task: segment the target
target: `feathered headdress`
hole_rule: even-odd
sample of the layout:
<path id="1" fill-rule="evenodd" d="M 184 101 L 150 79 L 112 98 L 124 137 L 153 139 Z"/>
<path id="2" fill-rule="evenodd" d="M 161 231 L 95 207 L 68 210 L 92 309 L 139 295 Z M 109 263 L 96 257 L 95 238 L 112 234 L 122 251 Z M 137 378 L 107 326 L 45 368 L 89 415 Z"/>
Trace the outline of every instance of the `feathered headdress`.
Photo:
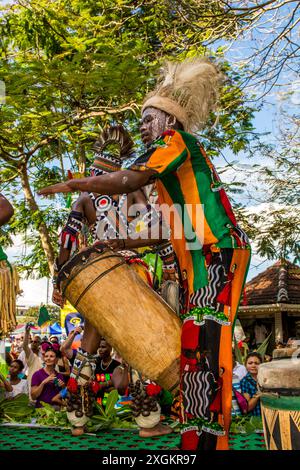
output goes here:
<path id="1" fill-rule="evenodd" d="M 133 149 L 134 143 L 130 135 L 126 129 L 121 125 L 112 126 L 106 127 L 103 131 L 99 136 L 93 147 L 93 149 L 96 153 L 100 154 L 111 144 L 118 144 L 119 150 L 117 158 L 122 159 L 126 157 L 132 153 Z"/>
<path id="2" fill-rule="evenodd" d="M 148 107 L 154 107 L 173 115 L 183 126 L 185 131 L 190 132 L 195 132 L 204 126 L 210 112 L 215 109 L 218 97 L 218 90 L 222 79 L 222 75 L 215 65 L 205 58 L 196 58 L 192 59 L 187 59 L 181 63 L 177 62 L 167 62 L 161 71 L 156 89 L 147 96 L 142 107 L 142 111 Z"/>
<path id="3" fill-rule="evenodd" d="M 109 173 L 120 170 L 122 165 L 122 160 L 131 156 L 134 151 L 134 143 L 127 130 L 125 130 L 123 126 L 119 125 L 115 126 L 110 126 L 104 129 L 93 146 L 93 149 L 96 154 L 95 160 L 90 168 L 91 175 L 99 175 L 105 173 Z M 116 145 L 117 149 L 106 150 L 111 144 Z"/>

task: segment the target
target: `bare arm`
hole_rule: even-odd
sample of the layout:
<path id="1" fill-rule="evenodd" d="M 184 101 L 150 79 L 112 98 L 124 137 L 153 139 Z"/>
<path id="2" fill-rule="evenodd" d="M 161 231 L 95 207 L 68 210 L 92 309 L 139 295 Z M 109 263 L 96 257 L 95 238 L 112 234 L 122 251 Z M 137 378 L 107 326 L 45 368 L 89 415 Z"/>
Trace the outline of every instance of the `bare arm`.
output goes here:
<path id="1" fill-rule="evenodd" d="M 123 364 L 114 369 L 112 376 L 112 380 L 113 386 L 117 389 L 119 394 L 122 395 L 125 393 L 129 383 L 128 374 L 128 366 L 125 364 Z"/>
<path id="2" fill-rule="evenodd" d="M 248 413 L 253 410 L 256 406 L 260 398 L 260 394 L 259 393 L 255 394 L 251 399 L 250 396 L 248 393 L 243 393 L 244 397 L 247 399 L 248 403 Z"/>
<path id="3" fill-rule="evenodd" d="M 70 365 L 68 360 L 66 356 L 64 356 L 63 358 L 62 356 L 63 365 L 65 369 L 65 372 L 60 372 L 61 375 L 66 376 L 70 376 Z"/>
<path id="4" fill-rule="evenodd" d="M 57 404 L 59 404 L 61 406 L 64 404 L 62 399 L 59 393 L 52 398 L 52 403 Z"/>
<path id="5" fill-rule="evenodd" d="M 91 198 L 89 197 L 87 193 L 82 193 L 79 197 L 74 203 L 72 206 L 72 210 L 76 211 L 81 212 L 86 219 L 89 225 L 91 225 L 96 222 L 96 212 L 93 205 Z"/>
<path id="6" fill-rule="evenodd" d="M 152 170 L 138 171 L 125 170 L 99 176 L 96 176 L 79 179 L 73 179 L 66 182 L 50 186 L 39 191 L 39 194 L 44 196 L 57 193 L 64 193 L 77 191 L 88 192 L 94 192 L 100 194 L 113 195 L 133 192 L 147 184 L 149 180 L 156 172 Z"/>
<path id="7" fill-rule="evenodd" d="M 13 388 L 10 382 L 6 379 L 5 378 L 1 373 L 0 376 L 0 387 L 3 386 L 3 388 L 4 388 L 6 392 L 12 392 L 13 390 Z"/>
<path id="8" fill-rule="evenodd" d="M 14 210 L 12 206 L 6 198 L 1 194 L 0 195 L 0 226 L 1 226 L 8 222 L 13 215 L 14 214 Z"/>
<path id="9" fill-rule="evenodd" d="M 23 348 L 25 352 L 26 358 L 26 360 L 28 360 L 30 356 L 31 351 L 29 347 L 29 342 L 30 326 L 29 328 L 26 324 L 24 337 L 23 344 Z"/>
<path id="10" fill-rule="evenodd" d="M 61 344 L 60 351 L 65 354 L 68 359 L 72 359 L 73 355 L 73 351 L 71 347 L 72 344 L 76 335 L 77 334 L 82 332 L 82 331 L 81 327 L 77 327 L 72 331 L 70 332 L 66 340 Z"/>
<path id="11" fill-rule="evenodd" d="M 33 400 L 37 399 L 41 394 L 45 385 L 50 382 L 54 382 L 53 381 L 55 377 L 55 374 L 51 374 L 38 385 L 31 386 L 31 396 Z"/>

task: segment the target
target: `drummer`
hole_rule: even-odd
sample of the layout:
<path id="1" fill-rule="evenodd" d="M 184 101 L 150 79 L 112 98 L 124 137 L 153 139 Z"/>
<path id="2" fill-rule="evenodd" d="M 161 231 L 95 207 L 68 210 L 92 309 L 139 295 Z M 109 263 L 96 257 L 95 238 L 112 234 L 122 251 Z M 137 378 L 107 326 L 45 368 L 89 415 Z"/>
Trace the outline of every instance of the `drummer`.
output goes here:
<path id="1" fill-rule="evenodd" d="M 159 241 L 145 238 L 135 239 L 128 239 L 127 234 L 131 227 L 130 222 L 134 223 L 134 217 L 127 217 L 134 204 L 138 209 L 141 216 L 151 224 L 159 223 L 159 215 L 147 204 L 147 200 L 142 190 L 138 190 L 127 196 L 100 196 L 94 193 L 82 193 L 73 205 L 67 222 L 60 235 L 60 249 L 55 268 L 56 273 L 53 280 L 54 287 L 52 301 L 63 308 L 64 300 L 56 284 L 56 279 L 59 269 L 73 256 L 79 245 L 79 236 L 82 231 L 84 223 L 88 224 L 91 233 L 95 242 L 99 240 L 107 243 L 110 248 L 119 247 L 129 249 L 148 245 Z M 131 146 L 129 136 L 121 126 L 109 127 L 99 138 L 99 141 L 94 145 L 98 153 L 90 170 L 92 176 L 107 175 L 121 169 L 121 161 L 124 151 L 130 154 Z M 98 361 L 97 350 L 102 338 L 97 330 L 85 318 L 85 327 L 79 352 L 74 360 L 76 366 L 75 370 L 80 370 L 79 360 L 89 360 L 94 371 L 92 375 L 98 374 Z M 162 257 L 164 271 L 173 275 L 175 268 L 175 262 L 172 257 L 172 246 L 165 243 L 159 253 Z M 106 144 L 114 141 L 120 145 L 120 153 L 119 157 L 104 152 Z M 83 431 L 83 427 L 78 426 L 76 430 L 73 430 L 73 434 L 80 435 Z M 168 432 L 160 427 L 159 431 L 154 429 L 154 435 Z M 72 372 L 71 377 L 75 378 L 76 372 Z M 114 220 L 117 213 L 118 223 Z"/>
<path id="2" fill-rule="evenodd" d="M 232 379 L 232 328 L 250 259 L 250 246 L 246 235 L 238 226 L 229 201 L 217 173 L 201 145 L 193 135 L 202 128 L 216 104 L 221 76 L 217 67 L 206 59 L 195 59 L 179 63 L 173 62 L 166 65 L 155 90 L 145 100 L 142 110 L 141 137 L 148 150 L 143 156 L 131 159 L 126 166 L 126 170 L 109 175 L 72 180 L 51 186 L 40 191 L 41 196 L 62 192 L 79 191 L 94 191 L 100 194 L 127 194 L 156 180 L 160 206 L 171 227 L 172 243 L 178 259 L 182 278 L 187 280 L 190 309 L 182 318 L 182 354 L 181 359 L 182 387 L 182 450 L 228 450 L 228 432 L 230 423 Z M 209 421 L 209 409 L 218 391 L 219 371 L 224 370 L 219 412 L 214 410 L 214 422 Z"/>

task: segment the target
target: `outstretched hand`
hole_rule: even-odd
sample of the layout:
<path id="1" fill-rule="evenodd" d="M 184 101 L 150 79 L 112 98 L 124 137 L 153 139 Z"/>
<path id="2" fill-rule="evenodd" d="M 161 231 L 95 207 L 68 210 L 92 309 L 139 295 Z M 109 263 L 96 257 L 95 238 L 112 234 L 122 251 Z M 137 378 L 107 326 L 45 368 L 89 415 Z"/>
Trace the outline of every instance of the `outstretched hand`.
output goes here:
<path id="1" fill-rule="evenodd" d="M 64 297 L 58 289 L 54 288 L 53 291 L 52 298 L 52 302 L 61 307 L 62 308 L 64 307 L 65 301 Z"/>
<path id="2" fill-rule="evenodd" d="M 58 193 L 65 193 L 72 192 L 72 190 L 68 184 L 64 182 L 62 183 L 60 183 L 46 187 L 38 191 L 38 195 L 43 196 L 47 196 L 52 195 Z"/>

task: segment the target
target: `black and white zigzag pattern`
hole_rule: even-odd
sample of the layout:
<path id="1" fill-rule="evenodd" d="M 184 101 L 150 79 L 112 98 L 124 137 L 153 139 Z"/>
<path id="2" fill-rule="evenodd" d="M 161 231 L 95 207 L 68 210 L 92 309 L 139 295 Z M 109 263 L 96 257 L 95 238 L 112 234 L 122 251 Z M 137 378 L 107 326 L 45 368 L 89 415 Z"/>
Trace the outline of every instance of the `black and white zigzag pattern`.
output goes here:
<path id="1" fill-rule="evenodd" d="M 209 284 L 206 286 L 198 290 L 193 294 L 191 295 L 190 302 L 192 304 L 199 307 L 211 306 L 215 306 L 216 302 L 216 298 L 219 292 L 219 288 L 221 283 L 224 272 L 224 267 L 220 264 L 211 264 L 208 268 L 208 272 Z"/>
<path id="2" fill-rule="evenodd" d="M 238 225 L 234 227 L 234 229 L 238 236 L 244 245 L 245 244 L 249 244 L 249 240 L 245 232 L 244 232 Z"/>
<path id="3" fill-rule="evenodd" d="M 202 418 L 209 418 L 210 416 L 209 408 L 210 402 L 210 397 L 209 392 L 211 389 L 214 382 L 214 378 L 212 373 L 208 371 L 199 371 L 195 372 L 190 372 L 183 374 L 183 388 L 184 406 L 185 412 L 190 414 L 195 417 Z"/>

